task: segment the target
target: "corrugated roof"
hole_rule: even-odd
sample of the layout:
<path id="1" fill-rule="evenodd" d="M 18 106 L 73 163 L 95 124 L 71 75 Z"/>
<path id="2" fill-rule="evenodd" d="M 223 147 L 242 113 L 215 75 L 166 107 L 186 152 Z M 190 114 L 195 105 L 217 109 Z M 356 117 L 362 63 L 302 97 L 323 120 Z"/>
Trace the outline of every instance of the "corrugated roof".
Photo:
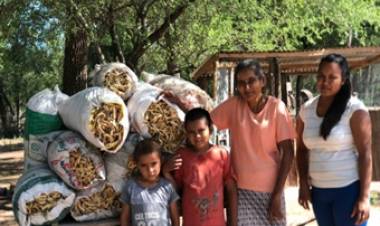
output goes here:
<path id="1" fill-rule="evenodd" d="M 208 58 L 193 72 L 192 76 L 193 80 L 199 77 L 213 74 L 217 65 L 223 65 L 223 63 L 233 63 L 228 66 L 234 65 L 238 62 L 245 59 L 257 59 L 261 64 L 264 70 L 268 70 L 269 66 L 269 61 L 275 57 L 278 61 L 281 72 L 282 73 L 290 75 L 311 74 L 316 73 L 319 62 L 322 56 L 333 53 L 339 53 L 346 57 L 351 68 L 354 69 L 364 67 L 374 63 L 380 62 L 380 46 L 374 46 L 370 47 L 362 47 L 340 48 L 329 48 L 299 51 L 271 51 L 253 52 L 231 51 L 226 52 L 224 51 L 213 55 Z"/>

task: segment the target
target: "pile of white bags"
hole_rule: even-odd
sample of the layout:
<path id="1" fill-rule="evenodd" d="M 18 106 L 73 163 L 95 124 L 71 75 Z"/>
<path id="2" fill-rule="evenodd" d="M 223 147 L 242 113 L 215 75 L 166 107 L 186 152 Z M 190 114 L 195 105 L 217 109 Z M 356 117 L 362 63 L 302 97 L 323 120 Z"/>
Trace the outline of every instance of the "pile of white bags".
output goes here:
<path id="1" fill-rule="evenodd" d="M 54 90 L 45 89 L 31 97 L 27 103 L 25 127 L 24 152 L 24 168 L 25 170 L 40 166 L 46 165 L 47 160 L 47 156 L 46 152 L 48 144 L 58 135 L 61 133 L 58 131 L 62 129 L 63 124 L 59 115 L 58 114 L 58 106 L 66 100 L 68 99 L 68 95 L 62 94 L 57 85 Z"/>
<path id="2" fill-rule="evenodd" d="M 179 97 L 183 101 L 190 103 L 192 107 L 212 108 L 212 102 L 205 92 L 198 87 L 180 78 L 166 75 L 156 76 L 150 74 L 149 83 L 138 82 L 137 77 L 126 65 L 117 63 L 98 66 L 91 74 L 94 87 L 83 90 L 70 97 L 61 93 L 57 87 L 52 91 L 48 89 L 42 91 L 30 98 L 27 106 L 25 130 L 25 169 L 24 174 L 17 183 L 13 200 L 14 213 L 20 225 L 34 225 L 49 224 L 57 222 L 63 218 L 70 212 L 73 218 L 78 221 L 94 220 L 119 216 L 121 209 L 121 204 L 119 200 L 125 180 L 136 172 L 133 154 L 136 144 L 145 138 L 155 137 L 167 152 L 163 153 L 163 158 L 173 153 L 184 140 L 183 122 L 185 113 L 176 105 L 168 101 L 162 94 L 163 90 L 169 90 Z M 136 132 L 130 134 L 130 129 Z"/>

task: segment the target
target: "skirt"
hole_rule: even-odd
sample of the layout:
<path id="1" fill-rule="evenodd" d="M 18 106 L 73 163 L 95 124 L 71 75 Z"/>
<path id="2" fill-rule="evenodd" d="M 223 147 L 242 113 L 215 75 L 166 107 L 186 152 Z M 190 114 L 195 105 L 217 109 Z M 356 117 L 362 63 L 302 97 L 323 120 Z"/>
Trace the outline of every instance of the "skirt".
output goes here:
<path id="1" fill-rule="evenodd" d="M 286 218 L 279 220 L 274 221 L 270 222 L 268 211 L 271 198 L 271 193 L 263 192 L 258 192 L 250 190 L 242 189 L 238 189 L 238 225 L 241 226 L 286 226 Z M 281 210 L 285 217 L 286 216 L 285 205 L 285 200 L 284 195 L 282 195 Z"/>

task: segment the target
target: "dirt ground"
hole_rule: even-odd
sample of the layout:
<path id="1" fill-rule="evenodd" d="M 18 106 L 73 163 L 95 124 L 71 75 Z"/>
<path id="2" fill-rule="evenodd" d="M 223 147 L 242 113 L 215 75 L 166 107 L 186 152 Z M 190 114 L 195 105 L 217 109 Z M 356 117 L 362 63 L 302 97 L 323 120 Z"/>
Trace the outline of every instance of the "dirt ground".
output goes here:
<path id="1" fill-rule="evenodd" d="M 11 185 L 16 183 L 18 178 L 21 174 L 23 169 L 23 147 L 21 139 L 16 139 L 14 140 L 0 140 L 0 187 L 5 188 L 3 187 L 9 188 Z M 297 200 L 298 187 L 287 187 L 285 192 L 286 202 L 288 226 L 318 226 L 314 218 L 312 211 L 307 211 L 298 205 Z M 376 226 L 380 225 L 380 182 L 373 182 L 371 186 L 372 194 L 371 216 L 369 221 L 368 226 Z M 11 200 L 8 198 L 0 197 L 0 226 L 12 226 L 17 225 L 14 219 L 12 209 Z"/>

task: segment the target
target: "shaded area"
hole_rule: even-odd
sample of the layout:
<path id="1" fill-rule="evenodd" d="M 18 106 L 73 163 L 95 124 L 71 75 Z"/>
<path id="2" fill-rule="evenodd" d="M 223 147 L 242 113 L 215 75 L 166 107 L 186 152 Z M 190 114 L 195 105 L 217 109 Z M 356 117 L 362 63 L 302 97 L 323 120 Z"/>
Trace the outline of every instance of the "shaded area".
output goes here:
<path id="1" fill-rule="evenodd" d="M 0 143 L 0 188 L 5 188 L 8 190 L 16 184 L 17 180 L 21 175 L 23 170 L 23 144 L 21 139 L 17 139 L 13 140 L 1 140 Z M 0 196 L 0 226 L 16 226 L 17 224 L 15 221 L 13 214 L 10 194 L 5 196 Z"/>
<path id="2" fill-rule="evenodd" d="M 0 187 L 4 187 L 9 188 L 11 185 L 16 183 L 18 178 L 20 177 L 23 169 L 23 158 L 22 141 L 12 144 L 7 145 L 8 150 L 4 149 L 5 145 L 1 145 L 1 140 L 0 142 Z M 292 186 L 288 186 L 286 189 L 285 194 L 287 205 L 287 216 L 288 226 L 317 226 L 314 216 L 311 210 L 309 211 L 303 209 L 297 202 L 298 194 L 298 187 Z M 380 222 L 380 182 L 373 182 L 371 185 L 371 217 L 368 226 L 373 226 L 378 225 L 376 223 Z M 14 219 L 10 197 L 0 197 L 0 226 L 16 226 L 17 224 Z M 73 220 L 68 217 L 63 221 L 58 224 L 60 225 L 67 226 L 78 225 L 76 226 L 99 225 L 106 226 L 117 225 L 118 219 L 110 219 L 93 222 L 73 223 Z"/>

